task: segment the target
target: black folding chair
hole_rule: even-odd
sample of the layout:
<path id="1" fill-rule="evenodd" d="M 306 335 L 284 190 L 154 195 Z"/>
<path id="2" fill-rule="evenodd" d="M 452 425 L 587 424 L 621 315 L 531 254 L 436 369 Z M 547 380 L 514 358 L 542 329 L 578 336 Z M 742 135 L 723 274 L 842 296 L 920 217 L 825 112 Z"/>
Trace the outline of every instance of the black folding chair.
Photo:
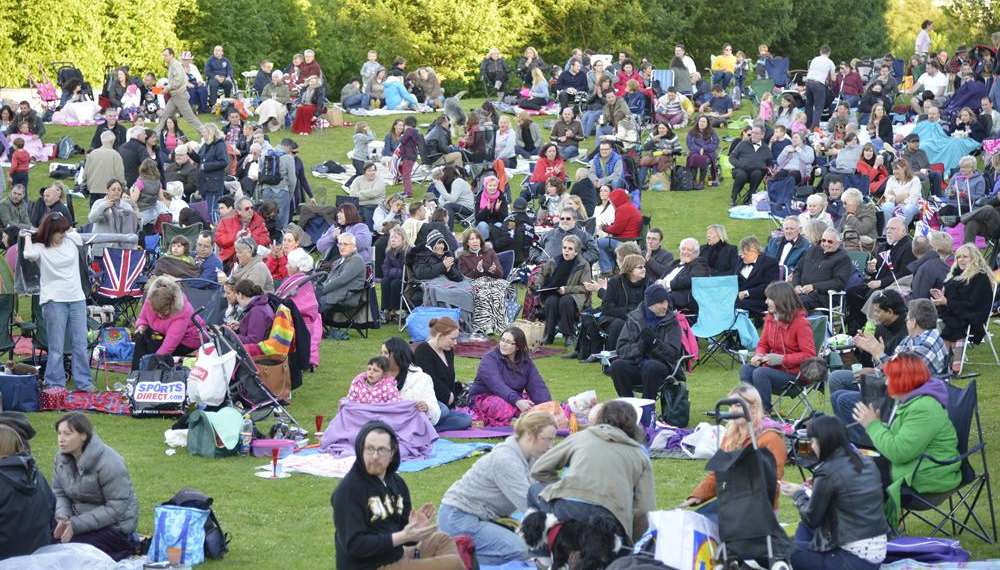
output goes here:
<path id="1" fill-rule="evenodd" d="M 917 484 L 916 476 L 923 461 L 929 461 L 940 466 L 953 465 L 957 463 L 961 465 L 961 482 L 954 490 L 938 493 L 919 493 L 909 485 L 902 488 L 900 524 L 901 529 L 906 518 L 912 516 L 931 526 L 930 537 L 945 532 L 945 527 L 950 526 L 951 536 L 958 537 L 965 531 L 990 544 L 997 542 L 997 532 L 995 507 L 985 451 L 985 441 L 979 413 L 976 381 L 971 381 L 964 390 L 950 383 L 948 387 L 949 394 L 948 413 L 958 438 L 958 456 L 941 460 L 923 453 L 918 460 L 911 485 Z M 976 513 L 976 507 L 985 490 L 989 522 L 988 528 L 980 515 Z M 978 443 L 970 448 L 970 436 L 974 419 Z M 981 469 L 978 473 L 970 461 L 974 455 L 981 459 Z M 940 518 L 939 522 L 934 522 L 930 518 Z"/>
<path id="2" fill-rule="evenodd" d="M 356 305 L 346 306 L 337 306 L 331 309 L 324 321 L 335 328 L 347 328 L 356 330 L 361 337 L 367 339 L 369 328 L 378 328 L 378 314 L 372 312 L 371 298 L 374 294 L 374 269 L 371 264 L 367 264 L 364 285 L 359 295 L 359 300 Z"/>

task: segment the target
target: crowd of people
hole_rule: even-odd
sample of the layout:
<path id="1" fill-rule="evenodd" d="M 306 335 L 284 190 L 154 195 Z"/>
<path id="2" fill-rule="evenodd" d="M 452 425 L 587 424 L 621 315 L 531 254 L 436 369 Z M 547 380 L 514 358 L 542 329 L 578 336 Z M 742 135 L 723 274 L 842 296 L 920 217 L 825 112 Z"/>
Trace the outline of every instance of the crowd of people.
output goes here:
<path id="1" fill-rule="evenodd" d="M 734 111 L 753 97 L 751 76 L 765 75 L 768 46 L 760 46 L 757 64 L 727 43 L 704 78 L 679 44 L 672 61 L 673 85 L 659 85 L 650 62 L 622 53 L 613 61 L 576 49 L 563 66 L 550 66 L 529 46 L 512 70 L 496 49 L 480 65 L 481 82 L 494 95 L 457 124 L 433 68 L 407 69 L 401 56 L 387 70 L 374 50 L 340 94 L 343 109 L 445 110 L 424 133 L 413 115 L 394 121 L 383 140 L 363 121 L 355 124 L 346 201 L 324 209 L 315 201 L 294 139 L 270 140 L 284 127 L 304 134 L 328 106 L 326 80 L 312 50 L 305 50 L 284 73 L 263 60 L 255 80 L 257 122 L 226 102 L 237 89 L 231 64 L 217 45 L 200 74 L 189 53 L 162 52 L 168 71 L 164 87 L 144 78 L 140 88 L 124 67 L 114 72 L 81 178 L 92 203 L 86 220 L 90 233 L 160 235 L 167 225 L 198 230 L 163 243 L 134 324 L 133 368 L 154 357 L 188 356 L 201 346 L 196 312 L 178 280 L 198 277 L 223 287 L 227 322 L 250 352 L 281 331 L 273 297 L 289 301 L 309 332 L 309 365 L 317 370 L 323 338 L 349 342 L 358 311 L 377 305 L 372 321 L 401 320 L 422 304 L 457 306 L 462 317 L 430 319 L 427 339 L 413 347 L 401 337 L 388 338 L 350 383 L 345 400 L 360 404 L 411 403 L 439 434 L 481 426 L 513 426 L 513 434 L 451 486 L 440 505 L 415 508 L 399 471 L 399 441 L 393 425 L 373 421 L 356 436 L 356 464 L 332 496 L 338 566 L 364 568 L 463 567 L 451 536 L 471 536 L 482 564 L 528 559 L 530 546 L 503 520 L 530 507 L 562 519 L 609 520 L 627 543 L 643 534 L 646 514 L 656 509 L 652 470 L 632 405 L 612 400 L 592 410 L 589 426 L 554 447 L 557 403 L 533 359 L 525 329 L 512 325 L 515 309 L 540 324 L 543 345 L 561 340 L 583 367 L 597 353 L 616 355 L 607 370 L 617 396 L 657 400 L 667 383 L 684 379 L 683 361 L 697 352 L 690 326 L 699 319 L 698 278 L 735 276 L 736 303 L 762 331 L 730 395 L 746 405 L 751 416 L 730 422 L 719 447 L 728 453 L 749 446 L 751 429 L 776 462 L 774 505 L 789 495 L 801 514 L 794 565 L 874 568 L 882 561 L 904 485 L 922 492 L 949 491 L 959 484 L 957 465 L 917 464 L 915 452 L 943 459 L 956 455 L 958 443 L 948 416 L 945 381 L 962 370 L 968 344 L 982 341 L 995 300 L 996 276 L 975 238 L 1000 239 L 999 86 L 988 49 L 929 54 L 918 51 L 902 79 L 887 60 L 834 62 L 824 45 L 801 77 L 761 94 L 753 116 L 730 143 L 718 130 L 735 125 Z M 33 136 L 40 143 L 45 123 L 25 104 L 15 113 L 0 108 L 0 140 L 9 159 L 9 194 L 0 204 L 5 245 L 37 266 L 50 363 L 71 354 L 72 367 L 47 366 L 45 385 L 91 390 L 87 336 L 88 273 L 80 258 L 82 227 L 64 185 L 54 182 L 33 203 L 28 194 Z M 56 423 L 60 447 L 52 489 L 34 484 L 37 525 L 25 525 L 25 550 L 53 540 L 88 542 L 117 558 L 134 551 L 138 504 L 123 463 L 81 414 L 69 414 Z M 661 220 L 651 220 L 643 203 L 658 184 L 670 186 L 684 168 L 696 188 L 719 186 L 726 156 L 731 167 L 733 207 L 751 203 L 765 186 L 790 180 L 796 191 L 776 233 L 733 240 L 722 223 L 706 226 L 704 240 L 685 236 L 671 252 Z M 820 463 L 808 491 L 783 479 L 787 447 L 771 419 L 774 403 L 822 352 L 808 318 L 841 294 L 841 332 L 853 332 L 854 357 L 864 365 L 830 373 L 832 415 L 809 423 L 808 438 Z M 38 481 L 25 436 L 0 425 L 0 470 Z M 470 335 L 497 337 L 467 387 L 455 371 L 456 345 Z M 861 401 L 862 385 L 882 381 L 896 408 L 890 419 Z M 710 472 L 684 503 L 711 517 L 716 478 Z M 555 106 L 558 117 L 547 134 L 528 112 Z M 520 188 L 507 173 L 521 158 L 534 163 Z M 430 184 L 421 199 L 413 195 L 417 167 L 426 167 Z M 222 123 L 202 122 L 197 115 L 221 104 Z M 877 450 L 877 461 L 858 453 L 853 445 Z M 88 491 L 98 472 L 100 505 Z M 949 232 L 948 220 L 964 223 L 964 231 Z M 185 136 L 178 115 L 198 133 Z M 592 152 L 580 144 L 597 135 Z M 514 105 L 516 119 L 498 112 Z M 933 158 L 920 147 L 933 140 Z M 628 138 L 633 125 L 645 139 Z"/>

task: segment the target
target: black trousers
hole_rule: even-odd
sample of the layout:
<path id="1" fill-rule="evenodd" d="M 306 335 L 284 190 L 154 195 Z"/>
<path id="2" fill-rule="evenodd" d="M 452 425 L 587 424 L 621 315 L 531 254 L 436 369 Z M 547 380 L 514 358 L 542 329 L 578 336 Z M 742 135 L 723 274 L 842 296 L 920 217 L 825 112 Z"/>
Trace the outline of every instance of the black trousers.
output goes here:
<path id="1" fill-rule="evenodd" d="M 383 310 L 391 311 L 395 311 L 400 309 L 401 292 L 403 283 L 401 278 L 383 279 L 381 283 L 381 287 L 382 297 L 381 302 Z"/>
<path id="2" fill-rule="evenodd" d="M 576 303 L 571 295 L 561 295 L 554 294 L 547 297 L 543 303 L 543 310 L 545 317 L 545 341 L 550 342 L 554 338 L 557 326 L 564 337 L 574 336 L 578 314 Z"/>
<path id="3" fill-rule="evenodd" d="M 764 177 L 765 173 L 763 169 L 756 169 L 748 170 L 734 167 L 732 170 L 733 180 L 733 184 L 731 200 L 735 203 L 740 204 L 749 204 L 752 194 L 757 191 Z M 749 181 L 750 187 L 749 191 L 743 194 L 743 188 Z"/>
<path id="4" fill-rule="evenodd" d="M 819 126 L 823 112 L 826 106 L 827 92 L 827 88 L 825 84 L 815 81 L 810 80 L 806 81 L 807 93 L 807 105 L 810 110 L 809 114 L 809 129 L 812 130 Z"/>
<path id="5" fill-rule="evenodd" d="M 641 388 L 643 398 L 656 400 L 661 386 L 673 370 L 665 364 L 655 359 L 646 359 L 640 365 L 622 359 L 618 359 L 612 363 L 610 371 L 617 395 L 621 397 L 633 397 L 636 387 Z"/>
<path id="6" fill-rule="evenodd" d="M 616 350 L 617 341 L 624 326 L 626 321 L 622 319 L 614 317 L 607 317 L 605 321 L 602 324 L 607 334 L 605 346 L 606 350 Z"/>

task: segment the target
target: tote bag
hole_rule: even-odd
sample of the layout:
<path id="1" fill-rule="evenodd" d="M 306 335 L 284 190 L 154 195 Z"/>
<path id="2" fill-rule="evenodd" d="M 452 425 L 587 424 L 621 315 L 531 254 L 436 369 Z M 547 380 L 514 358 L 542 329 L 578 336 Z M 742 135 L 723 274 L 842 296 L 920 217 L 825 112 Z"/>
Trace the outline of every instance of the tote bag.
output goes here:
<path id="1" fill-rule="evenodd" d="M 219 406 L 225 399 L 229 383 L 236 366 L 236 351 L 231 351 L 221 355 L 212 342 L 208 343 L 199 348 L 195 363 L 188 376 L 187 383 L 189 400 L 193 403 L 203 403 L 209 406 Z"/>
<path id="2" fill-rule="evenodd" d="M 680 570 L 695 570 L 714 567 L 715 554 L 719 541 L 718 527 L 711 520 L 695 512 L 679 509 L 665 511 L 656 511 L 648 514 L 649 527 L 656 532 L 655 558 L 670 567 Z"/>
<path id="3" fill-rule="evenodd" d="M 193 566 L 204 562 L 205 524 L 210 514 L 208 510 L 170 505 L 159 505 L 154 510 L 154 531 L 148 554 L 149 560 L 153 562 L 163 562 L 168 560 L 168 551 L 172 548 L 180 548 L 180 564 Z"/>

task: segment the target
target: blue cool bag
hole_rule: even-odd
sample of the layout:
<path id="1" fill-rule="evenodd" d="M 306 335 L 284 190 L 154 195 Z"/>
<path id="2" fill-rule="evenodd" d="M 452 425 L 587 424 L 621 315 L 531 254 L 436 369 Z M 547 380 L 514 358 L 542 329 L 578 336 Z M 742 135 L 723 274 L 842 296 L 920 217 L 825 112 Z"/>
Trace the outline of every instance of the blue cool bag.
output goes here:
<path id="1" fill-rule="evenodd" d="M 7 411 L 38 412 L 39 408 L 40 389 L 38 375 L 22 375 L 0 374 L 0 396 L 2 396 L 2 410 Z"/>
<path id="2" fill-rule="evenodd" d="M 453 319 L 456 323 L 460 322 L 461 309 L 455 308 L 433 307 L 420 306 L 415 308 L 411 314 L 407 317 L 406 324 L 406 330 L 410 337 L 412 342 L 421 342 L 426 340 L 429 335 L 429 321 L 434 318 L 449 317 Z"/>
<path id="3" fill-rule="evenodd" d="M 149 560 L 153 562 L 163 562 L 168 560 L 168 548 L 177 547 L 181 549 L 180 564 L 185 565 L 196 565 L 205 562 L 205 525 L 211 511 L 195 508 L 161 504 L 154 509 L 154 530 L 148 554 Z"/>

